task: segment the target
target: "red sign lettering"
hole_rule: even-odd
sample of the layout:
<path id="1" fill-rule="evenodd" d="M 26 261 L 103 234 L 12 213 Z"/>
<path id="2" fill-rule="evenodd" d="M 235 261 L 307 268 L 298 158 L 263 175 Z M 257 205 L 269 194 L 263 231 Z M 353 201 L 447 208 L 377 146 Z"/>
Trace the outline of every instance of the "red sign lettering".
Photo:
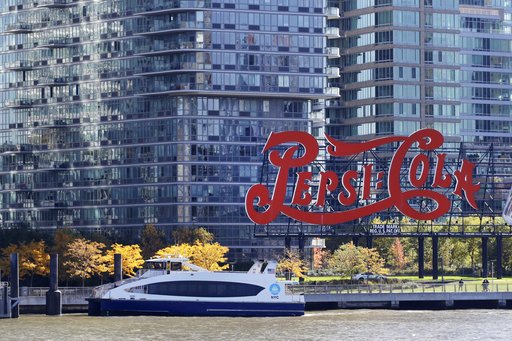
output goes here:
<path id="1" fill-rule="evenodd" d="M 327 135 L 327 153 L 333 157 L 346 157 L 368 151 L 383 145 L 396 142 L 400 143 L 393 156 L 387 173 L 381 172 L 376 173 L 375 189 L 381 189 L 386 175 L 388 196 L 384 199 L 361 207 L 337 212 L 309 212 L 296 209 L 292 205 L 305 206 L 314 205 L 318 207 L 324 207 L 327 193 L 339 189 L 338 202 L 344 206 L 352 206 L 358 198 L 353 182 L 361 176 L 362 180 L 361 200 L 365 200 L 371 197 L 371 181 L 373 174 L 373 164 L 367 164 L 362 167 L 362 174 L 350 169 L 340 176 L 333 171 L 319 172 L 319 188 L 314 199 L 310 185 L 313 176 L 312 172 L 298 172 L 291 203 L 285 204 L 286 192 L 290 170 L 309 165 L 318 157 L 319 149 L 316 139 L 308 133 L 295 131 L 271 133 L 262 152 L 270 151 L 268 155 L 269 161 L 278 171 L 272 194 L 264 184 L 254 184 L 247 193 L 245 203 L 247 215 L 255 224 L 268 224 L 282 214 L 298 221 L 319 225 L 334 225 L 357 219 L 393 207 L 408 217 L 418 220 L 432 220 L 440 217 L 450 210 L 450 201 L 445 195 L 424 187 L 449 189 L 455 180 L 453 194 L 465 199 L 473 208 L 477 209 L 475 194 L 480 188 L 480 183 L 473 184 L 473 164 L 465 159 L 453 175 L 443 173 L 446 154 L 436 154 L 434 166 L 425 154 L 417 154 L 410 163 L 408 180 L 414 189 L 404 191 L 401 186 L 400 172 L 407 154 L 415 144 L 421 151 L 432 151 L 442 146 L 444 139 L 440 132 L 433 129 L 423 129 L 413 133 L 409 136 L 395 136 L 379 138 L 361 143 L 350 143 L 337 140 Z M 435 209 L 429 212 L 421 212 L 411 207 L 407 201 L 417 197 L 430 199 L 436 203 Z M 296 144 L 286 149 L 282 154 L 277 150 L 270 149 L 283 144 Z M 429 171 L 434 167 L 435 171 L 432 183 L 427 183 Z M 305 149 L 300 157 L 293 157 L 299 148 L 298 144 Z"/>

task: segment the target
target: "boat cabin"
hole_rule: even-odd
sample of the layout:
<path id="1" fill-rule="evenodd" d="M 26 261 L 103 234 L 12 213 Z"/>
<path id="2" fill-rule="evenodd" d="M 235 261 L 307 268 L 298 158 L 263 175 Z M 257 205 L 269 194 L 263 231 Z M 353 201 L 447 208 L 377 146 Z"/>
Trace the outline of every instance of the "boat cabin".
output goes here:
<path id="1" fill-rule="evenodd" d="M 169 259 L 150 259 L 152 260 L 147 260 L 143 266 L 143 269 L 152 270 L 156 270 L 177 271 L 181 271 L 183 267 L 182 262 L 180 261 L 173 261 Z"/>
<path id="2" fill-rule="evenodd" d="M 207 271 L 204 269 L 189 263 L 187 258 L 181 257 L 156 257 L 145 261 L 143 266 L 138 275 L 144 277 L 149 277 L 157 275 L 168 274 L 174 272 L 186 270 L 187 271 Z"/>

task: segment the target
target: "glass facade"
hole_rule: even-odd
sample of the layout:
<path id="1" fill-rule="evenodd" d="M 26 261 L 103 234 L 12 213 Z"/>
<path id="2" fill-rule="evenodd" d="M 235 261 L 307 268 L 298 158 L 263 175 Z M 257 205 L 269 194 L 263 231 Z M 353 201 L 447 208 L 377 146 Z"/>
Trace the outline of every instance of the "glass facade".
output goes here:
<path id="1" fill-rule="evenodd" d="M 364 140 L 381 135 L 408 134 L 420 128 L 431 127 L 442 131 L 448 141 L 459 141 L 460 117 L 459 13 L 458 2 L 454 0 L 445 1 L 413 0 L 350 0 L 341 2 L 343 17 L 339 22 L 343 35 L 339 43 L 343 53 L 338 62 L 341 68 L 342 101 L 328 101 L 327 109 L 328 125 L 326 129 L 332 136 Z"/>
<path id="2" fill-rule="evenodd" d="M 463 104 L 461 108 L 463 141 L 479 143 L 492 143 L 509 147 L 512 143 L 512 128 L 510 121 L 512 114 L 512 59 L 510 55 L 512 51 L 512 11 L 510 2 L 496 1 L 475 1 L 461 0 L 460 10 L 461 14 L 461 79 Z"/>
<path id="3" fill-rule="evenodd" d="M 504 0 L 347 0 L 330 4 L 339 7 L 343 15 L 340 20 L 329 20 L 327 25 L 340 27 L 342 37 L 336 41 L 329 41 L 330 46 L 341 48 L 341 57 L 327 60 L 329 65 L 341 67 L 341 78 L 330 82 L 340 87 L 341 99 L 326 100 L 326 131 L 334 137 L 342 139 L 366 140 L 383 135 L 406 135 L 420 128 L 435 128 L 445 135 L 445 147 L 451 149 L 451 157 L 455 160 L 462 141 L 465 155 L 470 155 L 473 162 L 483 160 L 487 152 L 491 156 L 494 174 L 476 174 L 483 183 L 492 182 L 493 198 L 489 211 L 500 210 L 506 198 L 506 191 L 511 187 L 512 103 L 512 56 L 512 2 Z"/>
<path id="4" fill-rule="evenodd" d="M 221 243 L 241 252 L 253 246 L 252 225 L 246 217 L 243 203 L 249 185 L 259 182 L 262 147 L 271 131 L 311 129 L 311 101 L 334 97 L 339 89 L 327 89 L 327 78 L 334 76 L 326 61 L 332 51 L 327 48 L 327 38 L 339 37 L 336 30 L 326 28 L 326 3 L 322 0 L 239 1 L 111 0 L 5 0 L 0 3 L 0 228 L 26 227 L 51 229 L 62 226 L 84 229 L 127 230 L 133 233 L 149 223 L 168 229 L 184 226 L 205 226 L 213 232 Z"/>

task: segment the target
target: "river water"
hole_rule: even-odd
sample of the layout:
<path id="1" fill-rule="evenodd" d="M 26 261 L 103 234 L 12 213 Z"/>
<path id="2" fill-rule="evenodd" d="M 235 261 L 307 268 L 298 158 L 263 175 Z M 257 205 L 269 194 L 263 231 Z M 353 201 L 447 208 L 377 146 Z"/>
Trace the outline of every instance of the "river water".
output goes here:
<path id="1" fill-rule="evenodd" d="M 430 311 L 368 310 L 332 310 L 328 311 L 308 312 L 304 317 L 280 318 L 230 318 L 208 317 L 90 317 L 82 314 L 51 317 L 40 315 L 23 315 L 18 319 L 0 320 L 0 340 L 79 340 L 83 341 L 96 340 L 253 340 L 443 340 L 477 340 L 481 341 L 496 340 L 512 340 L 512 310 L 452 310 Z"/>

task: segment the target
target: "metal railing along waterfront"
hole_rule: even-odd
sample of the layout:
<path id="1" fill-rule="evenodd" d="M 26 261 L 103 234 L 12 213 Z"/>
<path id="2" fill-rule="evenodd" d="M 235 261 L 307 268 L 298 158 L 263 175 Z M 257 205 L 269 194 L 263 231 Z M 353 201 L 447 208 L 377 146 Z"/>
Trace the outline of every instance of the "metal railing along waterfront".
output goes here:
<path id="1" fill-rule="evenodd" d="M 499 292 L 510 292 L 512 289 L 512 284 L 506 283 L 490 283 L 486 286 L 481 283 L 464 283 L 462 286 L 457 283 L 414 283 L 389 284 L 384 283 L 380 284 L 349 284 L 345 285 L 341 284 L 334 285 L 320 284 L 290 284 L 286 286 L 287 292 L 291 294 L 371 294 L 394 293 L 466 293 Z"/>
<path id="2" fill-rule="evenodd" d="M 64 296 L 89 297 L 91 297 L 93 292 L 94 287 L 59 287 L 58 290 L 61 291 L 63 297 Z M 26 296 L 29 297 L 46 297 L 46 292 L 50 289 L 47 287 L 20 287 L 20 297 Z"/>

